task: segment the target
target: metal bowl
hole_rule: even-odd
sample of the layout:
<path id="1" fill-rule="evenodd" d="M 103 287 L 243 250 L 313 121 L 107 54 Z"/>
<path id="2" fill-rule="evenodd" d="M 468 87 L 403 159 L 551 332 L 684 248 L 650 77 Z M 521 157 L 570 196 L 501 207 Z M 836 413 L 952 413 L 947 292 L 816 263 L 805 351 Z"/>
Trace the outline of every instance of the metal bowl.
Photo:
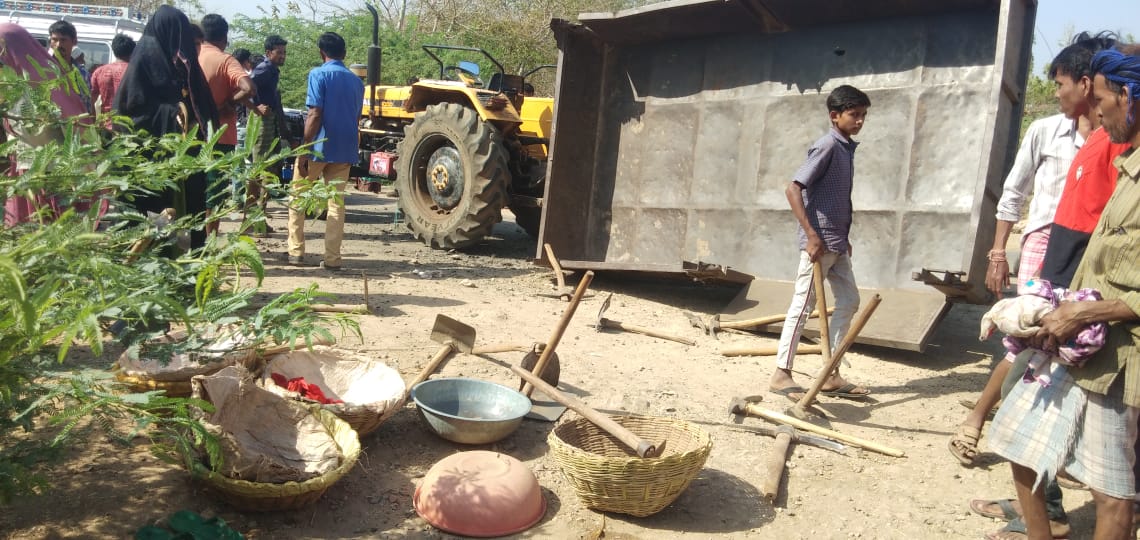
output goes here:
<path id="1" fill-rule="evenodd" d="M 524 417 L 531 409 L 530 399 L 513 389 L 491 382 L 467 378 L 442 378 L 422 382 L 412 387 L 412 396 L 423 419 L 432 430 L 445 439 L 462 444 L 487 444 L 504 438 L 516 430 Z"/>

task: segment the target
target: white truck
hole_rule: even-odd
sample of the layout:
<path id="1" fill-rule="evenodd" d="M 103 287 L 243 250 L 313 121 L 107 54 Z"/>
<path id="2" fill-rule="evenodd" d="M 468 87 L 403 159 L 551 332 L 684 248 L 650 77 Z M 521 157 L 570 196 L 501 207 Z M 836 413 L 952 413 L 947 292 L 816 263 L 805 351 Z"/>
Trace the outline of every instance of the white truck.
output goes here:
<path id="1" fill-rule="evenodd" d="M 145 24 L 141 17 L 134 16 L 127 7 L 74 4 L 28 0 L 0 0 L 0 20 L 18 24 L 26 29 L 46 46 L 49 37 L 48 28 L 57 20 L 65 20 L 76 26 L 79 47 L 85 54 L 88 71 L 113 60 L 110 43 L 116 34 L 123 33 L 137 40 L 141 37 Z"/>

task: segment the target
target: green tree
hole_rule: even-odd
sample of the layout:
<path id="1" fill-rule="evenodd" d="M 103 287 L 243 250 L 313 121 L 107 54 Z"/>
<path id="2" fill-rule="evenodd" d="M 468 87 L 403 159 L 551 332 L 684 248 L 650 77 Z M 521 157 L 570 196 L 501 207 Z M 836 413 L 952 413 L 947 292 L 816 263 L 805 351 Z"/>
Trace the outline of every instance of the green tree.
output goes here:
<path id="1" fill-rule="evenodd" d="M 209 345 L 208 333 L 232 324 L 250 343 L 291 342 L 298 337 L 329 336 L 328 324 L 359 333 L 354 321 L 343 317 L 326 318 L 306 308 L 320 293 L 313 288 L 295 291 L 256 311 L 249 303 L 265 273 L 253 240 L 235 233 L 215 237 L 204 247 L 186 252 L 177 249 L 178 231 L 203 227 L 203 216 L 183 216 L 162 232 L 146 217 L 126 209 L 133 194 L 179 187 L 189 175 L 215 170 L 225 177 L 268 179 L 265 162 L 248 163 L 248 151 L 221 154 L 213 150 L 220 133 L 205 142 L 177 133 L 158 138 L 128 132 L 108 138 L 101 128 L 86 127 L 74 118 L 62 118 L 50 95 L 51 83 L 32 84 L 9 69 L 0 69 L 0 118 L 58 134 L 50 141 L 31 148 L 11 141 L 0 144 L 0 156 L 18 152 L 26 168 L 21 174 L 0 176 L 0 198 L 52 196 L 65 211 L 56 217 L 47 206 L 28 223 L 0 230 L 0 502 L 42 488 L 51 480 L 36 474 L 37 464 L 57 450 L 81 443 L 75 431 L 96 427 L 114 429 L 125 420 L 129 424 L 120 441 L 144 434 L 157 443 L 153 449 L 175 451 L 163 456 L 194 460 L 195 448 L 211 440 L 191 416 L 192 400 L 168 398 L 160 393 L 124 394 L 105 371 L 73 371 L 61 365 L 75 347 L 85 348 L 98 358 L 104 353 L 104 329 L 114 320 L 133 330 L 119 335 L 130 347 L 146 343 L 173 325 L 185 329 L 189 337 L 166 348 L 151 348 L 158 355 L 193 352 Z M 294 203 L 314 212 L 334 191 L 316 183 L 295 193 Z M 70 207 L 106 195 L 117 200 L 112 213 L 100 219 L 98 205 L 85 211 Z M 54 427 L 46 436 L 37 432 L 48 426 Z"/>

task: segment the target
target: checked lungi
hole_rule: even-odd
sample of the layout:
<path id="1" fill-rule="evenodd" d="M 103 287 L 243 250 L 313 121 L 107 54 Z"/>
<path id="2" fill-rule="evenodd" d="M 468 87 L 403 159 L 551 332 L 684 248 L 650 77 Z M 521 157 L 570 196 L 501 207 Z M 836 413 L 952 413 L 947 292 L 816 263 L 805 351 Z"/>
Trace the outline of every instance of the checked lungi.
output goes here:
<path id="1" fill-rule="evenodd" d="M 1137 421 L 1140 416 L 1140 409 L 1124 405 L 1119 385 L 1114 385 L 1108 396 L 1089 392 L 1076 385 L 1066 366 L 1054 362 L 1050 371 L 1052 384 L 1044 386 L 1036 382 L 1017 383 L 1003 402 L 991 426 L 988 443 L 991 450 L 1010 461 L 1034 470 L 1038 474 L 1034 489 L 1044 480 L 1054 478 L 1061 469 L 1096 491 L 1112 497 L 1130 499 L 1136 494 L 1133 467 L 1136 457 L 1133 446 L 1137 433 Z"/>

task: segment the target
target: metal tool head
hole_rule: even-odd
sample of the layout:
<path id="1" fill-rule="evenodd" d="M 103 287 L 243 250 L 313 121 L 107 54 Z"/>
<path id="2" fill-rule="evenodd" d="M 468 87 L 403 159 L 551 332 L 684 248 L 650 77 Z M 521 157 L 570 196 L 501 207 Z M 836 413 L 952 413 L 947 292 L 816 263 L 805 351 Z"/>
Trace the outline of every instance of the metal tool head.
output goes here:
<path id="1" fill-rule="evenodd" d="M 472 327 L 461 322 L 441 314 L 437 314 L 431 333 L 431 339 L 442 344 L 449 344 L 459 351 L 466 353 L 470 353 L 474 345 L 476 334 L 476 330 Z"/>
<path id="2" fill-rule="evenodd" d="M 729 413 L 736 415 L 744 414 L 748 401 L 743 398 L 735 397 L 730 401 L 729 408 Z"/>
<path id="3" fill-rule="evenodd" d="M 610 292 L 602 303 L 597 314 L 595 328 L 595 330 L 601 332 L 605 326 L 604 322 L 604 314 L 610 305 L 613 294 Z"/>
<path id="4" fill-rule="evenodd" d="M 796 429 L 789 425 L 783 424 L 778 426 L 775 430 L 777 435 L 784 433 L 788 434 L 793 442 L 798 439 L 798 435 Z"/>

